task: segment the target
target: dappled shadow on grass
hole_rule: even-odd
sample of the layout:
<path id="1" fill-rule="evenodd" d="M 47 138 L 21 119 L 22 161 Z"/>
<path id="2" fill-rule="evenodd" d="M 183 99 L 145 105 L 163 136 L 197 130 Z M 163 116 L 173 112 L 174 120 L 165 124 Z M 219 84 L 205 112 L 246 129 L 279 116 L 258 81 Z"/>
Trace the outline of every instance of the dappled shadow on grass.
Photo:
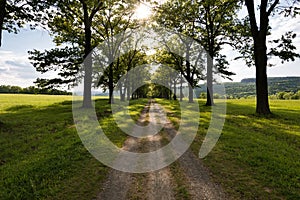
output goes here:
<path id="1" fill-rule="evenodd" d="M 1 165 L 0 199 L 34 199 L 53 195 L 60 190 L 55 185 L 62 185 L 63 180 L 72 177 L 80 168 L 78 167 L 81 162 L 85 163 L 91 158 L 81 144 L 81 142 L 76 134 L 74 129 L 70 128 L 73 123 L 70 104 L 66 106 L 57 104 L 44 107 L 26 106 L 17 106 L 7 109 L 8 112 L 1 114 L 0 117 L 5 125 L 0 131 L 0 155 L 1 159 L 5 164 Z"/>
<path id="2" fill-rule="evenodd" d="M 101 187 L 101 183 L 104 178 L 108 168 L 102 164 L 91 155 L 83 145 L 78 135 L 73 121 L 72 108 L 72 101 L 62 101 L 45 106 L 41 106 L 37 104 L 28 105 L 12 106 L 0 114 L 0 199 L 42 199 L 46 198 L 65 199 L 83 199 L 91 199 L 95 198 Z M 95 102 L 97 116 L 104 131 L 108 138 L 116 145 L 120 147 L 123 143 L 127 136 L 118 127 L 113 120 L 111 109 L 106 99 L 97 99 Z M 137 114 L 142 107 L 137 104 L 143 101 L 136 101 L 137 105 L 136 107 L 133 101 L 132 108 Z"/>
<path id="3" fill-rule="evenodd" d="M 5 111 L 8 111 L 13 112 L 22 110 L 22 111 L 30 109 L 32 109 L 35 107 L 31 105 L 15 105 L 17 106 L 13 106 L 6 109 Z"/>
<path id="4" fill-rule="evenodd" d="M 227 101 L 227 112 L 225 125 L 222 134 L 218 143 L 213 150 L 204 160 L 213 172 L 216 181 L 221 182 L 229 194 L 235 198 L 250 199 L 260 199 L 264 198 L 269 199 L 279 198 L 296 199 L 300 196 L 299 189 L 300 159 L 300 139 L 299 135 L 300 125 L 299 121 L 300 111 L 298 108 L 292 108 L 286 109 L 277 107 L 272 109 L 273 115 L 266 117 L 255 115 L 255 104 L 246 102 L 240 101 Z M 208 125 L 210 114 L 204 107 L 200 115 L 206 120 L 200 120 L 202 126 L 199 127 L 199 133 L 192 147 L 195 153 L 198 153 L 200 147 Z"/>
<path id="5" fill-rule="evenodd" d="M 76 199 L 84 197 L 91 200 L 99 190 L 99 183 L 104 178 L 107 168 L 91 156 L 86 150 L 76 132 L 73 120 L 72 111 L 72 101 L 64 101 L 47 106 L 14 106 L 6 110 L 7 112 L 0 114 L 0 145 L 0 199 L 33 199 L 59 196 L 63 199 Z M 126 136 L 118 130 L 113 124 L 113 120 L 109 119 L 111 115 L 107 104 L 107 100 L 96 100 L 96 109 L 98 113 L 98 118 L 106 124 L 108 133 L 117 144 L 121 145 Z M 81 181 L 81 184 L 73 183 L 71 180 Z"/>
<path id="6" fill-rule="evenodd" d="M 228 107 L 227 117 L 227 121 L 229 120 L 232 124 L 236 124 L 242 133 L 243 127 L 247 130 L 252 128 L 257 131 L 259 131 L 263 134 L 269 135 L 270 134 L 274 134 L 279 137 L 288 134 L 291 136 L 291 140 L 299 139 L 300 134 L 295 134 L 295 131 L 289 131 L 289 129 L 292 125 L 292 129 L 299 128 L 300 120 L 299 118 L 300 114 L 300 110 L 276 109 L 272 110 L 273 114 L 268 116 L 255 115 L 254 111 L 255 107 L 244 105 L 240 105 L 233 103 L 227 103 Z"/>

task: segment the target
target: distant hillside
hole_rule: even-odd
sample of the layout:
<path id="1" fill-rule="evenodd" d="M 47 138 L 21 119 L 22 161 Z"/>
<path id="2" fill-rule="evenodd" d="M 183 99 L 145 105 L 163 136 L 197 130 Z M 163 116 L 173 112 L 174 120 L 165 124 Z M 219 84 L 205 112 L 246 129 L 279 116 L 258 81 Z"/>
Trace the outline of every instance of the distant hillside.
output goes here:
<path id="1" fill-rule="evenodd" d="M 275 94 L 279 92 L 298 92 L 296 91 L 300 90 L 300 77 L 269 77 L 268 80 L 269 89 L 269 93 L 270 95 Z M 255 84 L 255 78 L 247 78 L 249 79 L 245 79 L 241 80 L 241 83 L 251 84 Z"/>
<path id="2" fill-rule="evenodd" d="M 268 79 L 269 91 L 269 95 L 273 95 L 279 92 L 292 92 L 294 93 L 300 90 L 300 77 L 269 77 Z M 241 82 L 228 82 L 224 83 L 225 89 L 226 89 L 226 93 L 228 96 L 239 97 L 245 97 L 249 96 L 254 95 L 256 94 L 255 83 L 255 78 L 248 78 L 241 80 Z M 201 87 L 196 89 L 196 95 L 198 96 L 201 92 L 206 92 L 206 85 L 201 85 L 199 86 Z M 217 88 L 220 86 L 216 86 Z"/>

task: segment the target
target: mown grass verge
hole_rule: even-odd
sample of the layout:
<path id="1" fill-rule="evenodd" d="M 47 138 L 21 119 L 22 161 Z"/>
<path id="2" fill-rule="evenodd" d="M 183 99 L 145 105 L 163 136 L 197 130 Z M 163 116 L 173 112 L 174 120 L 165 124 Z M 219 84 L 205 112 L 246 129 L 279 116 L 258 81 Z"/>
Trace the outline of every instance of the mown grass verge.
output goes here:
<path id="1" fill-rule="evenodd" d="M 101 184 L 107 174 L 108 168 L 91 156 L 84 147 L 76 132 L 72 115 L 72 104 L 70 96 L 27 95 L 13 95 L 0 95 L 0 199 L 94 199 L 101 188 Z M 104 127 L 104 133 L 118 146 L 122 146 L 127 136 L 116 125 L 111 115 L 110 107 L 107 103 L 107 99 L 98 99 L 96 102 L 96 109 L 98 118 Z M 140 112 L 146 100 L 135 100 L 130 102 L 130 110 L 135 112 L 131 114 L 134 119 L 136 114 Z"/>
<path id="2" fill-rule="evenodd" d="M 208 166 L 213 174 L 213 179 L 217 182 L 221 183 L 226 192 L 234 199 L 300 199 L 300 101 L 288 101 L 272 100 L 270 103 L 274 115 L 265 118 L 255 115 L 255 104 L 254 100 L 228 100 L 226 120 L 221 136 L 217 144 L 209 155 L 203 159 L 204 163 Z M 198 133 L 191 147 L 194 153 L 198 155 L 200 147 L 206 134 L 209 125 L 211 113 L 211 108 L 204 106 L 205 102 L 200 100 L 200 124 Z M 169 113 L 168 116 L 180 118 L 178 114 L 179 105 L 177 101 L 157 100 L 158 103 L 162 104 Z M 176 120 L 171 118 L 174 123 Z"/>

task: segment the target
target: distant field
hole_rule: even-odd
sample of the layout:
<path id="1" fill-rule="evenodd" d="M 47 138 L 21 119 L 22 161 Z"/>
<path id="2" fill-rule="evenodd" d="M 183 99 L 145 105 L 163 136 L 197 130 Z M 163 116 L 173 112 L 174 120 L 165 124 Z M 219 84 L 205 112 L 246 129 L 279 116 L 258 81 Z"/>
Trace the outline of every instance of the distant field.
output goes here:
<path id="1" fill-rule="evenodd" d="M 6 95 L 0 94 L 0 199 L 93 199 L 98 192 L 108 169 L 92 157 L 83 146 L 76 132 L 73 121 L 71 106 L 71 96 L 29 95 Z M 255 115 L 255 100 L 228 100 L 226 121 L 221 138 L 213 150 L 204 160 L 205 165 L 213 172 L 213 178 L 222 185 L 231 196 L 236 199 L 300 199 L 300 101 L 284 100 L 271 100 L 271 106 L 274 116 L 265 119 Z M 97 114 L 105 132 L 116 145 L 121 146 L 126 136 L 116 125 L 113 120 L 106 99 L 100 99 L 96 101 Z M 200 128 L 197 136 L 192 146 L 192 150 L 197 154 L 207 129 L 210 118 L 210 108 L 204 106 L 204 101 L 200 100 Z M 177 103 L 173 101 L 157 100 L 169 110 L 169 116 L 174 122 L 178 121 Z M 130 110 L 135 120 L 146 103 L 147 99 L 131 101 Z"/>
<path id="2" fill-rule="evenodd" d="M 26 106 L 38 107 L 47 106 L 56 103 L 68 100 L 72 100 L 72 96 L 61 95 L 61 96 L 48 95 L 44 95 L 16 94 L 0 94 L 0 110 L 2 113 L 6 109 L 10 108 L 14 106 L 21 106 L 19 105 Z"/>

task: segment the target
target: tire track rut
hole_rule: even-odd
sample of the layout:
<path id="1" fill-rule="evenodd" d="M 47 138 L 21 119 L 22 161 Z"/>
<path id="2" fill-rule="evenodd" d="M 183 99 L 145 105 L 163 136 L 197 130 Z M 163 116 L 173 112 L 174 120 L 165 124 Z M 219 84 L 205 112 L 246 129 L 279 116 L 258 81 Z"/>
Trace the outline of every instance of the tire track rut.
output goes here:
<path id="1" fill-rule="evenodd" d="M 212 182 L 209 176 L 210 172 L 208 170 L 196 156 L 188 149 L 177 161 L 178 169 L 182 175 L 182 182 L 178 186 L 178 181 L 174 181 L 172 171 L 169 166 L 159 170 L 151 172 L 139 174 L 135 174 L 127 173 L 111 169 L 100 193 L 97 198 L 103 200 L 121 200 L 125 199 L 131 200 L 138 199 L 161 200 L 190 199 L 213 199 L 228 199 L 220 186 Z M 157 150 L 163 146 L 164 140 L 171 140 L 176 134 L 176 130 L 170 121 L 162 116 L 162 107 L 157 104 L 157 103 L 149 101 L 149 105 L 145 107 L 138 122 L 140 125 L 147 121 L 153 121 L 159 119 L 164 125 L 164 130 L 160 133 L 142 138 L 128 137 L 123 146 L 124 150 L 136 152 L 148 152 Z M 184 198 L 176 196 L 176 191 L 179 187 L 187 190 L 189 194 Z M 157 153 L 156 157 L 161 160 L 166 156 Z M 153 113 L 146 114 L 148 111 Z M 150 162 L 156 162 L 154 160 Z"/>

